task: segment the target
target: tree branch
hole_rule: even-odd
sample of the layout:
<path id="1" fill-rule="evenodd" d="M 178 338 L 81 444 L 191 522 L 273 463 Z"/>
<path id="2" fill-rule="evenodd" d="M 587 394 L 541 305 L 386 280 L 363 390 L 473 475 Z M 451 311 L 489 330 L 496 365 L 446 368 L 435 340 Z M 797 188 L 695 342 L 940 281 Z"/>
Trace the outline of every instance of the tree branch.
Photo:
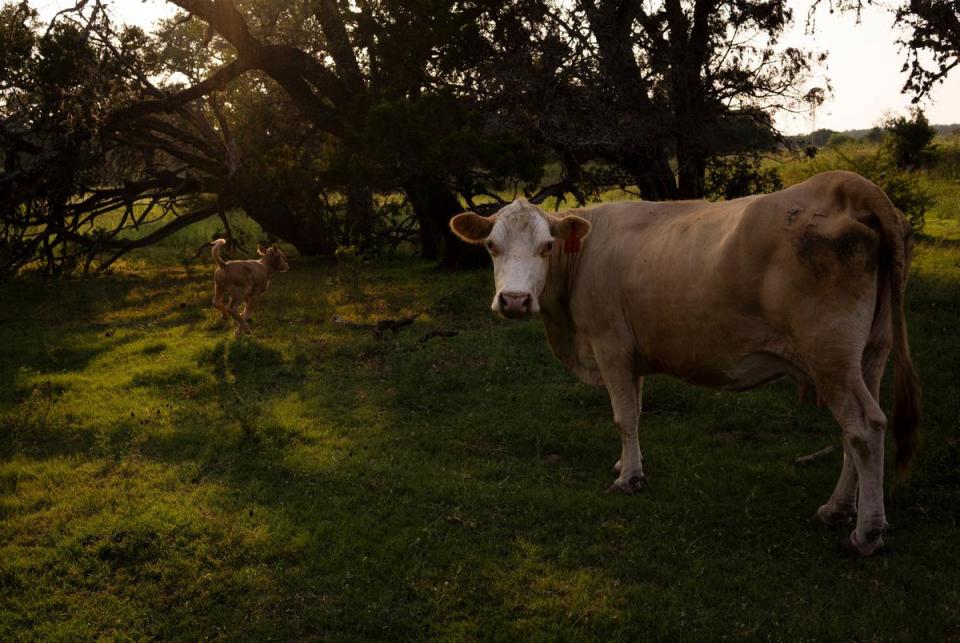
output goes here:
<path id="1" fill-rule="evenodd" d="M 122 124 L 139 117 L 160 112 L 169 112 L 192 101 L 224 88 L 243 73 L 254 67 L 238 59 L 220 68 L 209 77 L 193 86 L 161 99 L 153 99 L 140 102 L 119 110 L 112 115 L 107 124 L 108 128 L 117 128 Z"/>

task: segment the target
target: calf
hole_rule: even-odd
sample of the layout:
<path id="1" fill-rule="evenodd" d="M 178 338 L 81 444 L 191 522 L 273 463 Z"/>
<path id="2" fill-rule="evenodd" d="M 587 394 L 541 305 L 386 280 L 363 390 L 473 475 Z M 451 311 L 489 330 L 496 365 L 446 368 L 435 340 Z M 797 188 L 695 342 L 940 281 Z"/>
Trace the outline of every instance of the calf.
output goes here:
<path id="1" fill-rule="evenodd" d="M 226 244 L 226 240 L 218 239 L 212 243 L 212 255 L 218 266 L 214 274 L 214 289 L 213 306 L 219 310 L 225 319 L 230 315 L 237 323 L 236 336 L 251 332 L 249 324 L 252 311 L 259 298 L 268 288 L 270 280 L 275 272 L 286 272 L 289 268 L 285 255 L 275 244 L 266 249 L 258 245 L 259 260 L 238 260 L 224 261 L 220 254 L 221 247 Z M 242 314 L 238 313 L 237 309 L 242 301 L 244 305 Z"/>

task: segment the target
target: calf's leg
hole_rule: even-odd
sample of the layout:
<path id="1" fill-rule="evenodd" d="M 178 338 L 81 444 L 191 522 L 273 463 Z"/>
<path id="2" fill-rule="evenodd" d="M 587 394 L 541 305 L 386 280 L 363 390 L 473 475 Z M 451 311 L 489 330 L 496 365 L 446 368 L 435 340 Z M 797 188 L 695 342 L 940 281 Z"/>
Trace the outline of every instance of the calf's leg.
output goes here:
<path id="1" fill-rule="evenodd" d="M 252 312 L 258 301 L 258 296 L 255 294 L 249 294 L 245 299 L 244 304 L 244 308 L 242 316 L 245 321 L 249 324 L 251 318 Z"/>
<path id="2" fill-rule="evenodd" d="M 250 328 L 245 319 L 238 313 L 237 309 L 239 305 L 239 298 L 235 297 L 234 296 L 228 309 L 230 316 L 237 322 L 236 337 L 238 338 L 242 336 L 242 334 L 251 332 Z"/>
<path id="3" fill-rule="evenodd" d="M 225 289 L 215 280 L 214 296 L 212 302 L 214 307 L 220 311 L 223 319 L 228 319 L 228 312 L 227 307 L 224 301 L 225 293 Z"/>

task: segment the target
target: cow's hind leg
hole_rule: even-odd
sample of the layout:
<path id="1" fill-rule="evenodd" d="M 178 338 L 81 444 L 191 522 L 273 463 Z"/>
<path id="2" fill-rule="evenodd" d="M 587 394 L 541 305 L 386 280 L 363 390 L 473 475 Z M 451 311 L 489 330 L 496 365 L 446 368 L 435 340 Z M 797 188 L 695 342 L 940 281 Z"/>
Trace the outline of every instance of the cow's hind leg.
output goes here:
<path id="1" fill-rule="evenodd" d="M 840 475 L 832 494 L 826 503 L 818 508 L 815 518 L 827 526 L 832 526 L 849 522 L 857 513 L 857 495 L 858 479 L 856 466 L 847 441 L 842 437 L 843 460 Z M 814 394 L 820 407 L 820 392 L 814 389 Z M 816 388 L 808 384 L 806 388 Z M 844 393 L 840 393 L 841 398 Z"/>
<path id="2" fill-rule="evenodd" d="M 845 523 L 857 514 L 857 490 L 858 480 L 856 468 L 852 455 L 848 449 L 847 441 L 843 440 L 843 461 L 840 476 L 832 494 L 826 504 L 822 505 L 816 512 L 816 518 L 821 522 L 829 526 Z"/>
<path id="3" fill-rule="evenodd" d="M 631 494 L 642 489 L 646 485 L 642 465 L 642 457 L 638 442 L 639 399 L 638 380 L 630 360 L 623 356 L 621 351 L 614 351 L 606 356 L 599 352 L 596 353 L 602 377 L 610 398 L 614 417 L 614 423 L 620 435 L 622 444 L 619 473 L 618 477 L 608 489 L 608 493 L 617 492 Z"/>
<path id="4" fill-rule="evenodd" d="M 858 479 L 853 457 L 846 440 L 844 440 L 843 464 L 839 480 L 828 502 L 819 508 L 816 515 L 821 522 L 831 526 L 846 522 L 857 514 L 857 495 Z M 888 333 L 879 335 L 866 350 L 863 359 L 863 376 L 864 382 L 875 402 L 879 404 L 880 386 L 884 369 L 890 350 Z"/>
<path id="5" fill-rule="evenodd" d="M 842 428 L 845 457 L 844 467 L 847 477 L 842 473 L 838 486 L 841 490 L 840 501 L 846 501 L 850 494 L 848 488 L 851 476 L 857 481 L 856 526 L 850 537 L 849 543 L 852 550 L 862 555 L 870 555 L 883 545 L 882 536 L 887 527 L 885 516 L 883 493 L 884 439 L 886 419 L 877 402 L 860 373 L 856 372 L 841 378 L 818 380 L 818 389 L 823 391 L 826 403 Z M 847 460 L 852 461 L 855 472 L 851 472 Z"/>

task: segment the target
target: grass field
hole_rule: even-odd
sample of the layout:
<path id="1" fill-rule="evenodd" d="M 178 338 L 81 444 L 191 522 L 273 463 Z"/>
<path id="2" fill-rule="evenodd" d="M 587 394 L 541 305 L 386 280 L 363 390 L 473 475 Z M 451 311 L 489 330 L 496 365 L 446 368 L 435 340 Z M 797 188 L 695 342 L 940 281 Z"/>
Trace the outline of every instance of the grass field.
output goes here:
<path id="1" fill-rule="evenodd" d="M 718 638 L 936 640 L 960 638 L 960 474 L 960 316 L 960 228 L 943 196 L 918 248 L 910 286 L 908 317 L 915 357 L 927 390 L 922 446 L 911 478 L 889 482 L 887 551 L 869 560 L 838 558 L 834 546 L 850 530 L 818 528 L 809 519 L 832 490 L 841 462 L 837 452 L 799 468 L 792 459 L 839 442 L 839 430 L 824 409 L 797 405 L 794 387 L 783 382 L 746 394 L 719 393 L 656 377 L 648 383 L 640 433 L 651 488 L 637 497 L 605 496 L 620 447 L 604 390 L 578 384 L 548 352 L 539 322 L 507 323 L 490 314 L 491 274 L 443 274 L 415 260 L 363 266 L 357 284 L 343 283 L 329 264 L 299 260 L 273 283 L 250 336 L 238 341 L 209 306 L 212 268 L 181 261 L 194 237 L 133 257 L 104 278 L 47 283 L 25 278 L 0 287 L 0 640 L 187 639 L 714 640 Z M 413 325 L 383 338 L 330 320 L 370 322 L 422 312 Z M 420 339 L 433 329 L 459 332 L 452 338 Z"/>

